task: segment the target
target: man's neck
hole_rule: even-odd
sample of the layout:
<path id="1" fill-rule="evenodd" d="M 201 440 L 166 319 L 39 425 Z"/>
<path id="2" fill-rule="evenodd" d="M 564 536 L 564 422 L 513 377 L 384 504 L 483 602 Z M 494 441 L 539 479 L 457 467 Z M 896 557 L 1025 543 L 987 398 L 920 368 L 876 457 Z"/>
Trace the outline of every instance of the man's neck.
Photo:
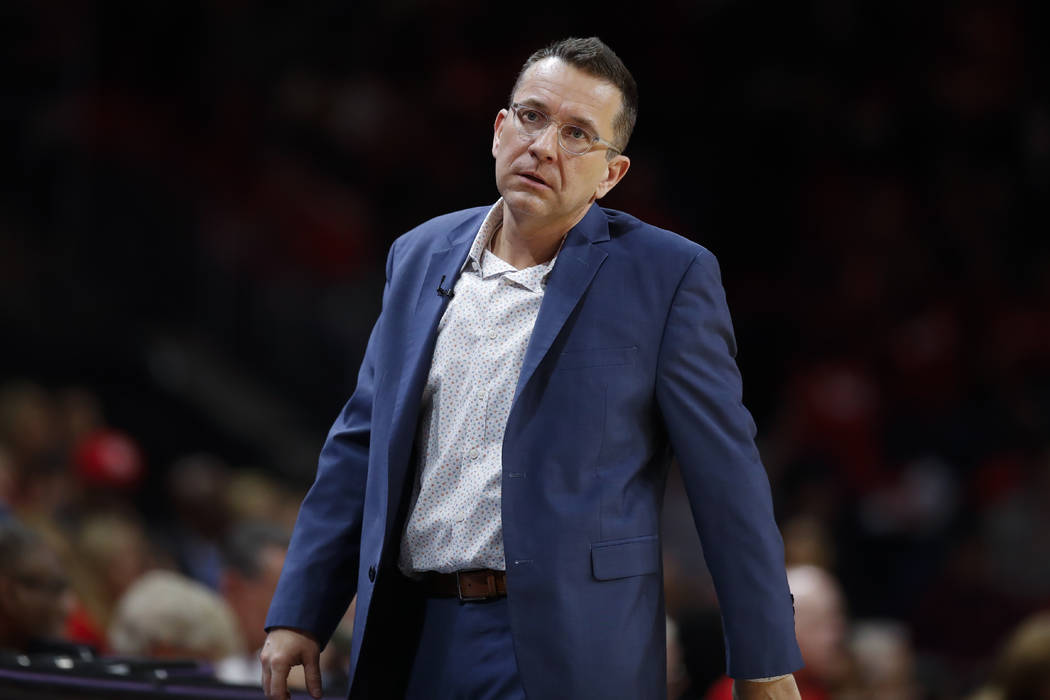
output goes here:
<path id="1" fill-rule="evenodd" d="M 523 269 L 548 262 L 557 254 L 566 235 L 585 215 L 589 208 L 584 208 L 572 221 L 548 222 L 541 222 L 516 216 L 504 202 L 503 220 L 501 226 L 493 235 L 493 239 L 490 243 L 490 249 L 500 258 L 518 269 Z"/>

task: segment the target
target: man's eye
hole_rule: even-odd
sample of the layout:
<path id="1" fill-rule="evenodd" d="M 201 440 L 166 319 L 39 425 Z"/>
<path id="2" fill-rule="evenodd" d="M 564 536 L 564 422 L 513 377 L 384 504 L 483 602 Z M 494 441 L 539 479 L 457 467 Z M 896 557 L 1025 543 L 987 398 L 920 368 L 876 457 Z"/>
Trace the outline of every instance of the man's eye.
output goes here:
<path id="1" fill-rule="evenodd" d="M 590 140 L 588 132 L 581 128 L 570 125 L 567 125 L 564 130 L 566 136 L 572 140 L 582 142 L 589 142 Z"/>
<path id="2" fill-rule="evenodd" d="M 523 121 L 533 123 L 539 123 L 544 121 L 544 116 L 540 112 L 533 110 L 527 109 L 520 112 L 520 116 Z"/>

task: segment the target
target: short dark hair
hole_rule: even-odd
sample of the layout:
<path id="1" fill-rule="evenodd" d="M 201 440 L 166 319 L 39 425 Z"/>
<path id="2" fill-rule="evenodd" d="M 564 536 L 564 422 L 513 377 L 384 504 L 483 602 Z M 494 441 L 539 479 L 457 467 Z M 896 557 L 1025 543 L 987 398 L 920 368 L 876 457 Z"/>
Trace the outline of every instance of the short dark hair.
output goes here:
<path id="1" fill-rule="evenodd" d="M 589 75 L 609 82 L 620 90 L 622 97 L 621 108 L 614 120 L 615 140 L 618 149 L 622 151 L 626 148 L 636 122 L 638 109 L 638 95 L 636 82 L 628 69 L 615 52 L 597 37 L 580 38 L 570 37 L 555 42 L 533 53 L 524 63 L 515 81 L 511 95 L 512 102 L 525 72 L 534 64 L 546 58 L 558 58 Z"/>
<path id="2" fill-rule="evenodd" d="M 270 547 L 284 549 L 288 547 L 290 536 L 282 526 L 266 522 L 248 521 L 236 525 L 223 542 L 223 552 L 227 565 L 246 578 L 253 579 L 259 576 L 261 569 L 260 556 L 263 550 Z"/>

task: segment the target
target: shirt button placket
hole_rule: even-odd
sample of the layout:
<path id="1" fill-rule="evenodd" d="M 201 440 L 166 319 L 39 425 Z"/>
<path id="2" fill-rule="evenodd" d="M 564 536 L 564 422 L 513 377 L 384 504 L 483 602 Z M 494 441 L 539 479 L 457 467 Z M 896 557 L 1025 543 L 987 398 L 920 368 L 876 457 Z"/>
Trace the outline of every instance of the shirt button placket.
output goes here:
<path id="1" fill-rule="evenodd" d="M 500 302 L 501 292 L 504 278 L 500 277 L 497 282 L 489 301 L 486 317 L 486 324 L 488 328 L 486 336 L 490 340 L 495 340 L 498 335 L 496 326 L 498 321 L 499 315 L 498 306 Z"/>

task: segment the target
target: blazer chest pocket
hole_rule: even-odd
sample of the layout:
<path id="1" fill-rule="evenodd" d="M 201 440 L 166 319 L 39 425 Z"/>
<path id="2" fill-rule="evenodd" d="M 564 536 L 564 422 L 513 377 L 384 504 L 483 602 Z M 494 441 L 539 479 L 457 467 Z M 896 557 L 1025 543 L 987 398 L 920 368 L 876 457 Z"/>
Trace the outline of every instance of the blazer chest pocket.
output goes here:
<path id="1" fill-rule="evenodd" d="M 592 569 L 594 577 L 599 580 L 609 580 L 655 573 L 659 571 L 661 556 L 660 543 L 656 535 L 596 543 L 591 544 Z"/>
<path id="2" fill-rule="evenodd" d="M 609 367 L 629 365 L 635 364 L 638 346 L 629 347 L 617 347 L 586 350 L 570 350 L 562 353 L 555 368 L 556 371 L 594 367 Z"/>

